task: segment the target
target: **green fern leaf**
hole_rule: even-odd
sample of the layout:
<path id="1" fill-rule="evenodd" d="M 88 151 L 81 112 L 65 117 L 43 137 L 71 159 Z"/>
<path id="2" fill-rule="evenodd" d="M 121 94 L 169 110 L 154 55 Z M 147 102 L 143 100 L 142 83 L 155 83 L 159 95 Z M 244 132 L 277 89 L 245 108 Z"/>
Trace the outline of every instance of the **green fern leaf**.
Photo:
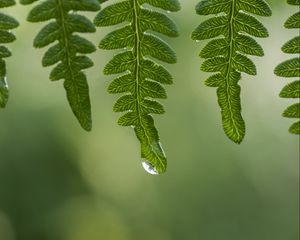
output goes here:
<path id="1" fill-rule="evenodd" d="M 284 87 L 280 93 L 280 97 L 285 98 L 300 98 L 300 83 L 299 81 L 295 81 L 293 82 L 288 84 Z"/>
<path id="2" fill-rule="evenodd" d="M 294 59 L 287 60 L 278 65 L 275 70 L 275 74 L 278 76 L 285 77 L 299 77 L 300 75 L 300 58 L 292 58 Z"/>
<path id="3" fill-rule="evenodd" d="M 100 49 L 123 49 L 123 51 L 114 56 L 106 65 L 104 69 L 104 74 L 108 75 L 115 74 L 122 74 L 113 80 L 108 88 L 108 93 L 121 93 L 125 94 L 118 99 L 112 109 L 116 112 L 126 112 L 119 120 L 118 124 L 122 126 L 132 126 L 141 144 L 141 155 L 150 172 L 155 173 L 161 173 L 166 171 L 167 163 L 166 157 L 160 142 L 158 132 L 154 124 L 152 114 L 161 114 L 165 112 L 163 106 L 154 99 L 164 99 L 167 97 L 166 92 L 162 84 L 172 84 L 172 77 L 168 71 L 162 66 L 149 59 L 156 59 L 168 63 L 176 63 L 176 56 L 174 52 L 168 44 L 160 38 L 154 35 L 153 32 L 161 33 L 167 36 L 174 37 L 178 36 L 178 31 L 176 26 L 172 20 L 164 14 L 159 12 L 142 7 L 143 4 L 148 4 L 156 8 L 174 12 L 179 10 L 180 6 L 178 0 L 126 0 L 109 5 L 99 12 L 94 21 L 96 26 L 110 26 L 125 22 L 125 25 L 113 31 L 105 36 L 101 41 L 99 45 Z"/>
<path id="4" fill-rule="evenodd" d="M 298 28 L 300 28 L 300 12 L 298 12 L 296 13 L 289 18 L 288 19 L 285 23 L 284 26 L 289 29 Z"/>
<path id="5" fill-rule="evenodd" d="M 287 43 L 283 45 L 282 50 L 285 53 L 292 53 L 290 54 L 296 53 L 300 53 L 300 36 L 298 36 L 294 38 L 287 42 Z"/>
<path id="6" fill-rule="evenodd" d="M 85 54 L 93 53 L 96 49 L 94 44 L 75 33 L 92 33 L 96 30 L 92 22 L 84 16 L 78 14 L 77 11 L 98 11 L 100 8 L 99 1 L 95 0 L 46 0 L 34 7 L 29 14 L 27 20 L 30 22 L 44 22 L 52 19 L 37 35 L 34 40 L 34 46 L 37 48 L 42 48 L 52 44 L 45 54 L 42 60 L 43 67 L 56 65 L 50 74 L 50 79 L 53 81 L 64 79 L 64 87 L 66 91 L 68 101 L 73 112 L 80 124 L 85 130 L 90 131 L 92 127 L 91 112 L 91 108 L 89 94 L 89 89 L 86 76 L 82 70 L 92 67 L 93 63 Z M 21 0 L 21 4 L 30 4 L 37 0 Z"/>
<path id="7" fill-rule="evenodd" d="M 297 54 L 298 56 L 294 58 L 285 61 L 281 63 L 275 68 L 274 73 L 278 76 L 288 78 L 297 78 L 299 79 L 300 75 L 300 58 L 298 57 L 300 52 L 300 37 L 298 36 L 288 41 L 288 42 L 282 46 L 282 50 L 284 53 L 291 54 Z M 282 90 L 279 95 L 280 97 L 285 98 L 300 98 L 300 80 L 297 80 L 286 85 Z M 283 113 L 283 117 L 292 118 L 300 118 L 300 104 L 298 103 L 287 108 Z M 287 28 L 295 28 L 300 29 L 300 15 L 298 11 L 297 13 L 293 15 L 285 22 L 284 26 Z M 289 132 L 293 134 L 300 134 L 300 122 L 296 122 L 289 128 Z M 300 6 L 300 0 L 288 0 L 287 3 L 291 5 L 296 5 Z"/>
<path id="8" fill-rule="evenodd" d="M 256 68 L 254 63 L 246 55 L 261 56 L 265 55 L 262 48 L 251 36 L 263 38 L 268 36 L 268 32 L 261 22 L 247 13 L 263 16 L 270 16 L 272 12 L 265 0 L 203 0 L 197 4 L 196 9 L 197 14 L 202 15 L 219 14 L 204 21 L 193 31 L 191 36 L 193 40 L 202 40 L 216 38 L 209 41 L 200 53 L 200 57 L 206 59 L 202 65 L 201 70 L 207 72 L 217 72 L 205 81 L 206 86 L 217 87 L 218 102 L 221 109 L 223 128 L 227 136 L 233 141 L 237 143 L 241 143 L 245 135 L 245 124 L 241 114 L 240 86 L 238 82 L 241 78 L 241 73 L 246 73 L 250 75 L 256 75 Z"/>
<path id="9" fill-rule="evenodd" d="M 299 134 L 300 132 L 300 121 L 298 122 L 296 122 L 291 125 L 289 129 L 289 132 L 292 134 Z"/>
<path id="10" fill-rule="evenodd" d="M 10 51 L 7 47 L 2 45 L 3 44 L 14 42 L 15 38 L 14 34 L 10 32 L 10 30 L 15 28 L 20 24 L 12 17 L 7 15 L 0 12 L 0 108 L 4 108 L 6 105 L 8 100 L 9 94 L 9 92 L 6 77 L 6 64 L 4 60 L 4 58 L 10 57 L 11 56 L 11 52 Z M 15 4 L 15 0 L 0 0 L 0 8 L 9 7 Z"/>
<path id="11" fill-rule="evenodd" d="M 300 0 L 287 0 L 287 3 L 291 5 L 300 5 Z"/>
<path id="12" fill-rule="evenodd" d="M 24 5 L 27 5 L 37 1 L 39 0 L 20 0 L 20 3 Z"/>
<path id="13" fill-rule="evenodd" d="M 283 112 L 283 116 L 289 118 L 300 118 L 300 103 L 295 103 L 297 104 L 294 104 L 290 106 Z"/>

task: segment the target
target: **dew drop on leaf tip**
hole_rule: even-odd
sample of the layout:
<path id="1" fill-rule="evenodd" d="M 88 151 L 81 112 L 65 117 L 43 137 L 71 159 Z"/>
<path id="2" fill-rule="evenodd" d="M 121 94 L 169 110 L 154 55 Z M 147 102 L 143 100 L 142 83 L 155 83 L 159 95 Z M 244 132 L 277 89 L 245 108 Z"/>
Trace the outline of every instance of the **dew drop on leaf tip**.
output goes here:
<path id="1" fill-rule="evenodd" d="M 0 88 L 8 88 L 7 79 L 7 77 L 5 76 L 2 78 L 0 78 Z"/>
<path id="2" fill-rule="evenodd" d="M 159 174 L 158 172 L 152 164 L 147 161 L 142 161 L 142 165 L 146 172 L 148 172 L 148 173 L 153 175 L 157 175 Z"/>

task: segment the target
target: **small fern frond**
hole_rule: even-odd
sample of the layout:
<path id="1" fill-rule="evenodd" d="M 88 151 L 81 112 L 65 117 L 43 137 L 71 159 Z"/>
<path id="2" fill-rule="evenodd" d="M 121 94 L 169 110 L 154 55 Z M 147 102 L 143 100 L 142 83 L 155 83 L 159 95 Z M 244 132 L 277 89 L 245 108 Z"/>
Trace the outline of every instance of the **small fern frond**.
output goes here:
<path id="1" fill-rule="evenodd" d="M 201 23 L 194 31 L 191 36 L 193 40 L 204 40 L 214 38 L 204 47 L 200 53 L 200 57 L 206 59 L 200 69 L 205 72 L 217 72 L 205 81 L 206 86 L 217 87 L 218 102 L 221 109 L 223 128 L 227 136 L 236 143 L 241 143 L 245 135 L 245 124 L 241 114 L 240 86 L 238 82 L 241 78 L 241 73 L 246 73 L 250 75 L 256 75 L 256 68 L 253 62 L 246 55 L 260 56 L 264 55 L 263 49 L 251 36 L 263 38 L 268 36 L 268 31 L 257 19 L 247 13 L 263 16 L 270 16 L 272 13 L 270 8 L 264 0 L 202 0 L 196 7 L 197 14 L 202 15 L 218 14 L 217 15 Z"/>
<path id="2" fill-rule="evenodd" d="M 278 76 L 288 78 L 297 78 L 299 79 L 300 75 L 300 56 L 299 58 L 300 50 L 300 36 L 296 36 L 283 45 L 282 50 L 284 53 L 291 54 L 297 54 L 297 57 L 287 60 L 281 63 L 275 68 L 274 73 Z M 285 98 L 300 98 L 300 80 L 297 80 L 286 85 L 282 90 L 279 95 L 280 97 Z M 292 118 L 300 118 L 300 103 L 296 103 L 286 109 L 283 113 L 283 117 Z M 289 29 L 300 29 L 300 12 L 298 12 L 289 17 L 284 26 Z M 289 132 L 293 134 L 300 134 L 300 120 L 289 127 Z M 300 6 L 300 0 L 287 0 L 288 4 L 293 5 Z"/>
<path id="3" fill-rule="evenodd" d="M 108 93 L 119 93 L 126 94 L 119 98 L 113 108 L 114 112 L 126 112 L 118 121 L 119 125 L 124 126 L 132 126 L 141 144 L 141 155 L 145 162 L 144 162 L 152 171 L 152 173 L 161 173 L 166 170 L 167 162 L 165 154 L 159 140 L 159 136 L 153 120 L 152 114 L 161 114 L 165 112 L 163 106 L 153 99 L 165 99 L 167 96 L 162 84 L 172 84 L 172 78 L 169 72 L 162 66 L 154 62 L 154 58 L 167 63 L 176 63 L 176 58 L 175 53 L 167 43 L 153 33 L 155 32 L 160 33 L 170 37 L 174 37 L 178 36 L 178 31 L 176 26 L 172 20 L 164 14 L 157 11 L 145 8 L 141 5 L 147 4 L 160 9 L 174 12 L 179 10 L 180 6 L 178 0 L 128 0 L 115 3 L 108 6 L 99 12 L 94 21 L 95 25 L 101 27 L 114 25 L 125 22 L 126 24 L 105 36 L 99 44 L 99 48 L 104 49 L 124 49 L 121 53 L 117 54 L 113 58 L 104 68 L 104 74 L 108 75 L 117 74 L 122 74 L 111 82 L 108 88 Z"/>
<path id="4" fill-rule="evenodd" d="M 74 33 L 93 33 L 96 29 L 92 22 L 84 16 L 78 14 L 77 11 L 98 11 L 100 7 L 98 0 L 45 0 L 33 8 L 26 19 L 30 22 L 42 22 L 54 19 L 42 29 L 37 35 L 34 40 L 34 47 L 38 48 L 42 48 L 47 46 L 53 44 L 46 52 L 42 60 L 43 67 L 56 65 L 50 74 L 50 79 L 53 81 L 64 79 L 64 87 L 66 91 L 68 100 L 74 114 L 83 128 L 88 131 L 92 129 L 91 110 L 89 91 L 87 80 L 83 70 L 93 66 L 93 62 L 85 55 L 94 52 L 96 49 L 93 43 Z M 20 0 L 24 4 L 29 4 L 38 0 Z"/>
<path id="5" fill-rule="evenodd" d="M 5 46 L 3 46 L 3 44 L 10 43 L 14 41 L 16 39 L 14 34 L 10 32 L 10 30 L 16 28 L 19 24 L 17 20 L 16 20 L 12 17 L 7 15 L 0 12 L 0 108 L 5 108 L 6 105 L 8 100 L 9 94 L 9 92 L 6 77 L 7 73 L 6 72 L 6 64 L 4 60 L 4 58 L 10 57 L 11 53 L 9 49 Z M 0 0 L 0 8 L 9 7 L 13 5 L 15 5 L 15 1 L 13 0 Z"/>

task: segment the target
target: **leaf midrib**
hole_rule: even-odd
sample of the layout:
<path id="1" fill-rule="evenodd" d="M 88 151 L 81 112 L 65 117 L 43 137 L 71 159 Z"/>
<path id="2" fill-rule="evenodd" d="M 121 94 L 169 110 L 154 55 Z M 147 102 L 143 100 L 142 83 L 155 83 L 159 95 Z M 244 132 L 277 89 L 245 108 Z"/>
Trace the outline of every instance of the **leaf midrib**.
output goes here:
<path id="1" fill-rule="evenodd" d="M 80 104 L 81 109 L 84 104 L 83 104 L 79 95 L 78 89 L 77 88 L 75 83 L 74 85 L 75 79 L 73 72 L 71 60 L 71 57 L 69 53 L 70 52 L 69 41 L 68 35 L 66 30 L 65 23 L 64 9 L 63 7 L 62 0 L 57 0 L 59 7 L 60 18 L 61 22 L 61 26 L 63 30 L 64 48 L 66 49 L 65 54 L 67 65 L 68 72 L 70 73 L 71 79 L 69 82 L 72 84 L 73 91 L 75 88 L 77 102 L 81 103 Z M 78 117 L 78 119 L 84 129 L 88 130 L 88 128 L 82 123 L 80 118 L 83 116 Z"/>
<path id="2" fill-rule="evenodd" d="M 238 140 L 240 140 L 240 135 L 238 127 L 237 127 L 232 108 L 231 104 L 230 87 L 230 73 L 232 69 L 232 63 L 234 51 L 234 22 L 233 22 L 235 15 L 236 11 L 235 7 L 236 3 L 236 0 L 232 0 L 232 4 L 230 13 L 229 32 L 229 48 L 228 65 L 226 73 L 226 94 L 229 107 L 230 115 L 231 120 L 236 133 L 238 136 Z"/>
<path id="3" fill-rule="evenodd" d="M 164 164 L 160 157 L 155 151 L 151 143 L 150 138 L 147 134 L 146 128 L 143 124 L 142 120 L 141 107 L 142 103 L 140 87 L 142 79 L 140 77 L 140 70 L 139 72 L 140 66 L 140 62 L 143 57 L 142 58 L 141 49 L 141 43 L 140 39 L 142 34 L 143 34 L 140 30 L 139 22 L 138 17 L 139 19 L 140 5 L 137 0 L 132 0 L 133 4 L 133 8 L 134 12 L 133 17 L 133 23 L 135 27 L 135 37 L 134 52 L 136 59 L 136 63 L 134 76 L 136 80 L 136 86 L 135 84 L 136 92 L 136 102 L 137 100 L 136 109 L 139 123 L 145 134 L 148 143 L 151 148 L 152 151 L 160 162 L 161 166 L 164 166 Z"/>

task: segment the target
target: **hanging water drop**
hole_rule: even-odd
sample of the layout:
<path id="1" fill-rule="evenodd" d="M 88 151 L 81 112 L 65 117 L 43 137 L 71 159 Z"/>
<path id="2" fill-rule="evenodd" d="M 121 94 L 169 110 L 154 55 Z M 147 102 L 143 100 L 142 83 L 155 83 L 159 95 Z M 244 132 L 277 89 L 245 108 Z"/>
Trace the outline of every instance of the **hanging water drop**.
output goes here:
<path id="1" fill-rule="evenodd" d="M 4 88 L 7 89 L 8 87 L 7 81 L 7 77 L 5 76 L 3 77 L 1 77 L 0 80 L 0 88 Z"/>
<path id="2" fill-rule="evenodd" d="M 148 172 L 148 173 L 153 175 L 157 175 L 159 174 L 153 165 L 147 161 L 144 161 L 143 160 L 142 165 L 146 172 Z"/>

